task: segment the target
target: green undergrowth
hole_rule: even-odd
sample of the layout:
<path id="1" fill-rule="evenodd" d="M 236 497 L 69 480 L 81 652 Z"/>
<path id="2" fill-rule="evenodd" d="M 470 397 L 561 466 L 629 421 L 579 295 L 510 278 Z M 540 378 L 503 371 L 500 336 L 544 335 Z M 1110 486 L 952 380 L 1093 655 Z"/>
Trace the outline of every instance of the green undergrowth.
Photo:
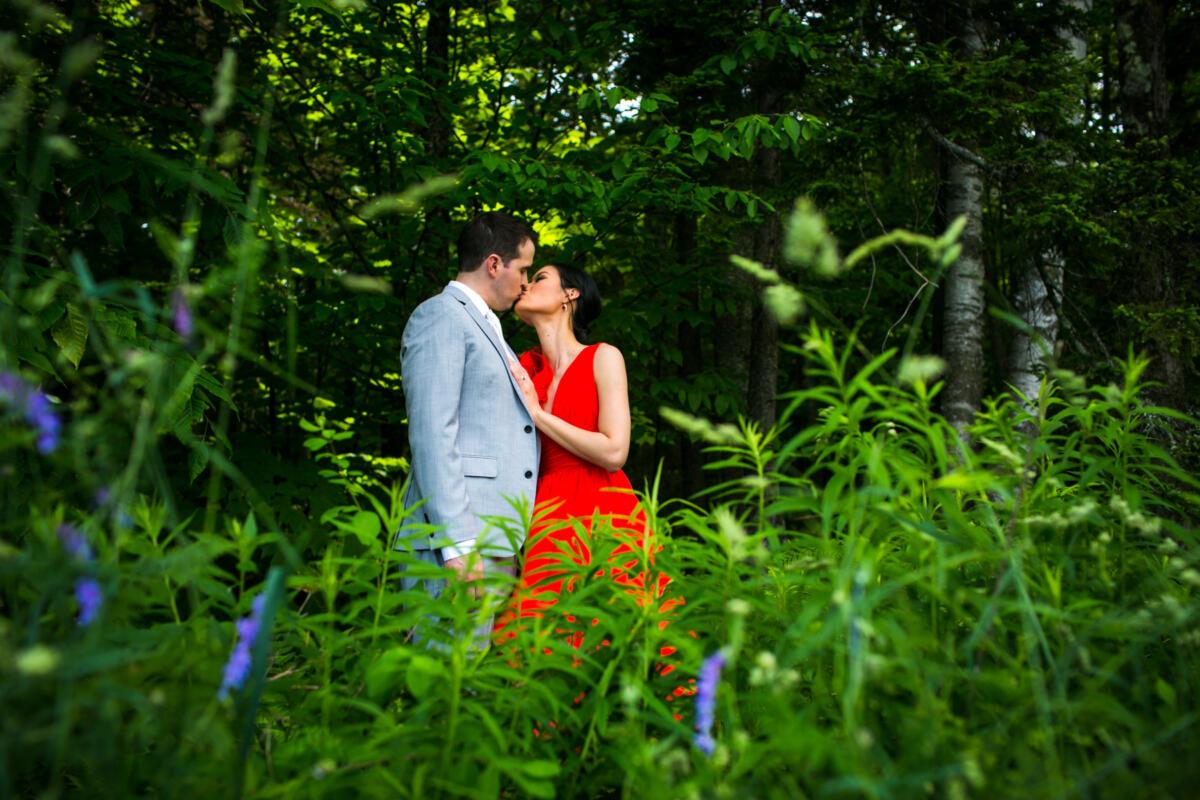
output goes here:
<path id="1" fill-rule="evenodd" d="M 577 585 L 552 618 L 528 620 L 514 641 L 482 651 L 469 645 L 474 603 L 464 591 L 433 600 L 399 586 L 409 556 L 386 545 L 405 514 L 398 486 L 344 481 L 346 502 L 311 522 L 324 533 L 289 558 L 253 515 L 206 532 L 197 517 L 168 528 L 163 504 L 139 495 L 118 514 L 87 513 L 32 495 L 26 528 L 9 534 L 0 560 L 1 790 L 17 796 L 229 796 L 239 785 L 250 797 L 749 796 L 1182 796 L 1200 777 L 1186 754 L 1199 746 L 1195 680 L 1200 633 L 1194 481 L 1140 431 L 1154 410 L 1139 402 L 1140 359 L 1129 360 L 1123 386 L 1086 387 L 1066 373 L 1046 381 L 1033 418 L 1010 398 L 991 402 L 964 438 L 931 409 L 938 383 L 885 381 L 891 353 L 854 370 L 848 348 L 812 324 L 792 349 L 807 362 L 812 387 L 792 393 L 777 427 L 720 426 L 672 413 L 672 419 L 707 441 L 715 481 L 702 505 L 643 495 L 654 544 L 634 551 L 638 569 L 674 578 L 661 597 L 634 593 L 563 558 Z M 222 668 L 235 642 L 233 618 L 247 614 L 272 561 L 284 568 L 263 678 L 218 699 Z M 721 650 L 728 661 L 717 687 L 712 755 L 694 746 L 694 679 L 703 659 Z M 70 586 L 85 568 L 99 579 L 105 602 L 95 622 L 81 627 Z M 84 567 L 65 550 L 56 532 L 64 521 L 79 528 L 95 548 L 94 565 Z M 619 536 L 600 522 L 589 537 L 594 566 L 612 562 Z M 409 630 L 432 615 L 451 634 L 443 647 L 412 642 Z M 659 603 L 672 598 L 686 601 L 663 615 Z"/>
<path id="2" fill-rule="evenodd" d="M 718 423 L 663 408 L 665 420 L 704 443 L 709 488 L 690 500 L 662 497 L 654 480 L 639 495 L 651 537 L 634 540 L 602 519 L 579 529 L 593 557 L 583 566 L 563 552 L 562 567 L 573 588 L 551 614 L 510 627 L 516 638 L 485 648 L 472 633 L 477 614 L 501 611 L 510 585 L 497 578 L 480 602 L 458 585 L 436 599 L 402 584 L 402 577 L 446 577 L 390 543 L 407 516 L 401 483 L 370 456 L 353 452 L 354 426 L 318 398 L 311 419 L 289 419 L 306 455 L 290 466 L 278 454 L 235 452 L 222 433 L 234 406 L 210 368 L 229 375 L 237 363 L 237 334 L 207 327 L 189 337 L 131 283 L 93 283 L 81 258 L 75 280 L 22 288 L 7 323 L 20 329 L 37 326 L 30 308 L 68 291 L 85 319 L 124 297 L 140 320 L 121 337 L 94 323 L 71 402 L 42 403 L 6 372 L 0 455 L 4 509 L 0 547 L 0 796 L 177 797 L 1117 797 L 1186 796 L 1198 782 L 1198 709 L 1200 546 L 1196 538 L 1197 484 L 1146 432 L 1175 412 L 1143 403 L 1144 359 L 1130 355 L 1120 385 L 1087 386 L 1079 375 L 1051 369 L 1036 398 L 994 397 L 962 432 L 937 413 L 939 359 L 892 350 L 870 357 L 817 322 L 799 323 L 809 299 L 781 274 L 741 258 L 735 262 L 765 284 L 764 301 L 782 325 L 785 356 L 804 363 L 805 387 L 784 392 L 776 425 Z M 791 261 L 831 277 L 893 241 L 927 250 L 942 269 L 957 257 L 956 226 L 938 239 L 900 232 L 865 243 L 840 262 L 823 220 L 804 202 L 791 217 L 785 251 Z M 259 251 L 241 249 L 225 281 L 248 288 Z M 532 508 L 516 505 L 513 518 L 493 521 L 518 535 L 530 529 Z M 613 582 L 613 566 L 643 578 L 644 590 Z"/>

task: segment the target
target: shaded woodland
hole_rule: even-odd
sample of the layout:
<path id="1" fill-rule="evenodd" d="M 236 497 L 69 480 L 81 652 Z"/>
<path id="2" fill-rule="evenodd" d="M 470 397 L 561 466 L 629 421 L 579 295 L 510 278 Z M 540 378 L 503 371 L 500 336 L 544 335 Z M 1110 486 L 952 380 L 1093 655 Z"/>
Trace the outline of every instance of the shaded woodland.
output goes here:
<path id="1" fill-rule="evenodd" d="M 630 474 L 649 478 L 661 460 L 672 494 L 692 495 L 703 483 L 699 450 L 658 418 L 661 405 L 712 417 L 773 422 L 780 388 L 805 382 L 799 360 L 780 350 L 778 325 L 756 300 L 756 282 L 727 261 L 735 253 L 783 270 L 781 226 L 797 197 L 811 197 L 840 241 L 853 243 L 895 228 L 934 234 L 965 214 L 961 258 L 943 272 L 903 244 L 879 253 L 837 281 L 793 272 L 816 318 L 856 337 L 864 360 L 889 348 L 942 355 L 948 364 L 941 408 L 964 427 L 987 396 L 1013 385 L 1032 398 L 1047 367 L 1062 366 L 1104 383 L 1130 348 L 1149 354 L 1157 401 L 1186 412 L 1194 394 L 1197 347 L 1197 14 L 1191 3 L 1141 2 L 779 3 L 382 3 L 243 3 L 140 2 L 14 7 L 6 11 L 8 108 L 0 165 L 6 177 L 0 217 L 15 236 L 5 260 L 7 295 L 73 272 L 80 258 L 96 281 L 136 282 L 165 308 L 175 287 L 185 285 L 201 329 L 237 332 L 226 353 L 193 353 L 204 374 L 177 423 L 188 430 L 163 467 L 191 462 L 180 487 L 205 470 L 213 446 L 247 471 L 272 470 L 285 487 L 300 456 L 297 421 L 328 402 L 354 438 L 343 447 L 357 467 L 402 475 L 406 446 L 397 341 L 408 311 L 453 274 L 451 244 L 463 220 L 480 209 L 504 208 L 526 215 L 542 233 L 539 262 L 577 262 L 594 272 L 609 300 L 595 335 L 624 349 L 634 381 L 635 439 Z M 92 393 L 82 313 L 57 295 L 28 327 L 5 316 L 8 359 L 40 370 L 69 401 Z M 116 346 L 147 334 L 147 321 L 127 291 L 93 299 Z M 417 200 L 371 205 L 444 174 L 457 183 Z M 1178 454 L 1195 452 L 1194 435 L 1172 423 L 1161 432 Z M 255 250 L 251 273 L 231 278 L 237 247 Z M 505 323 L 517 349 L 531 340 L 512 317 Z"/>

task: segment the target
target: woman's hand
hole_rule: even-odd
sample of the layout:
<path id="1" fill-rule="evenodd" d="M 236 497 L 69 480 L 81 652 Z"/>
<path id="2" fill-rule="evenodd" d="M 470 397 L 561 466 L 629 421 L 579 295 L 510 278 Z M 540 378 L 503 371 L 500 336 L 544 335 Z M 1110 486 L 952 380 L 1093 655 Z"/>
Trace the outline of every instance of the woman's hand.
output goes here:
<path id="1" fill-rule="evenodd" d="M 536 388 L 526 369 L 515 359 L 509 358 L 508 361 L 510 370 L 518 386 L 522 390 L 523 399 L 533 421 L 537 423 L 539 414 L 542 410 Z"/>

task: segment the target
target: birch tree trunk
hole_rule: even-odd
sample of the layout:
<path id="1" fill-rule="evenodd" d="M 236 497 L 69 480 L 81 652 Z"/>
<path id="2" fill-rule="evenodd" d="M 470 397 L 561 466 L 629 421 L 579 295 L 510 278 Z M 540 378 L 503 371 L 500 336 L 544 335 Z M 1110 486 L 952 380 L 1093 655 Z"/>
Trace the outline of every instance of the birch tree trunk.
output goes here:
<path id="1" fill-rule="evenodd" d="M 1018 315 L 1029 327 L 1029 332 L 1016 330 L 1010 349 L 1008 382 L 1018 394 L 1022 406 L 1031 414 L 1036 415 L 1037 401 L 1043 378 L 1053 354 L 1053 344 L 1057 339 L 1060 322 L 1059 313 L 1064 283 L 1064 260 L 1058 248 L 1050 247 L 1038 260 L 1028 265 L 1017 278 L 1013 302 Z"/>
<path id="2" fill-rule="evenodd" d="M 952 160 L 947 171 L 947 217 L 952 220 L 965 215 L 967 222 L 959 241 L 962 247 L 960 258 L 948 269 L 944 284 L 943 349 L 946 362 L 946 383 L 942 394 L 943 414 L 961 434 L 971 422 L 981 402 L 983 383 L 983 331 L 985 306 L 984 289 L 985 270 L 982 255 L 982 180 L 979 165 L 950 155 Z"/>
<path id="3" fill-rule="evenodd" d="M 943 354 L 947 365 L 945 387 L 942 394 L 942 410 L 947 419 L 961 434 L 971 422 L 981 403 L 983 384 L 983 334 L 985 303 L 984 290 L 985 269 L 982 254 L 982 203 L 983 187 L 981 166 L 956 154 L 948 154 L 949 162 L 946 173 L 946 216 L 949 221 L 965 215 L 967 221 L 959 241 L 962 248 L 960 258 L 948 269 L 944 281 L 943 310 Z M 975 26 L 970 2 L 965 3 L 960 38 L 961 57 L 967 61 L 977 58 L 983 48 L 982 38 Z"/>
<path id="4" fill-rule="evenodd" d="M 1017 278 L 1013 300 L 1018 315 L 1029 328 L 1029 332 L 1017 331 L 1010 347 L 1008 382 L 1017 393 L 1023 406 L 1031 415 L 1035 415 L 1043 377 L 1051 360 L 1060 325 L 1059 311 L 1064 290 L 1065 264 L 1061 249 L 1052 245 L 1041 256 L 1039 261 L 1031 262 Z M 1060 40 L 1075 60 L 1082 61 L 1087 56 L 1087 38 L 1081 30 L 1072 27 L 1059 30 Z M 1082 13 L 1090 11 L 1093 0 L 1066 0 L 1067 5 Z M 1076 126 L 1084 125 L 1082 100 L 1072 120 Z"/>

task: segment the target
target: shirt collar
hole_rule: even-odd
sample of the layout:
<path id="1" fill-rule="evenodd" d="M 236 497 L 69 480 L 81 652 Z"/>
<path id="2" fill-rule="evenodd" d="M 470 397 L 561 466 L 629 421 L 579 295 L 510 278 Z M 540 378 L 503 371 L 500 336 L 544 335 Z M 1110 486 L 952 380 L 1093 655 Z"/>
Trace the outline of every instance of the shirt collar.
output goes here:
<path id="1" fill-rule="evenodd" d="M 451 280 L 449 285 L 455 287 L 465 294 L 486 319 L 491 311 L 486 302 L 474 289 L 459 281 L 455 280 Z"/>

